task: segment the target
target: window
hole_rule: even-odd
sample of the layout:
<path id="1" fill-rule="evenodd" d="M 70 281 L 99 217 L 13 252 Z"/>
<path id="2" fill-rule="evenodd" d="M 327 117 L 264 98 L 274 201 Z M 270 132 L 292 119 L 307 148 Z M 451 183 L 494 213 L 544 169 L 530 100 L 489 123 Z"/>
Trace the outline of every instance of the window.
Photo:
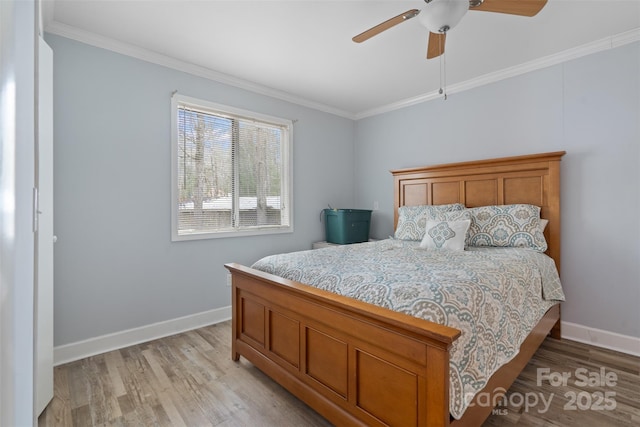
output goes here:
<path id="1" fill-rule="evenodd" d="M 172 99 L 172 240 L 183 240 L 287 232 L 292 231 L 291 174 L 292 121 L 285 120 L 175 94 Z"/>

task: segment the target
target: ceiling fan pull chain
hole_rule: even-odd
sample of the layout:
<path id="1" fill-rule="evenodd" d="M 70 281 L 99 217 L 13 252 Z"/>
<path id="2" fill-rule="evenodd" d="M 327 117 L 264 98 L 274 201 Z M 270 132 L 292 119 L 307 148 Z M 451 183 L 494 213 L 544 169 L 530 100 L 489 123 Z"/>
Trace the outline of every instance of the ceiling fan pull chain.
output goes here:
<path id="1" fill-rule="evenodd" d="M 444 91 L 444 99 L 446 102 L 447 98 L 447 90 L 446 71 L 446 52 L 443 52 L 442 57 L 443 67 L 443 71 Z"/>
<path id="2" fill-rule="evenodd" d="M 439 85 L 440 83 L 439 93 L 441 96 L 444 92 L 443 87 L 443 60 L 442 55 L 440 55 L 439 60 Z"/>
<path id="3" fill-rule="evenodd" d="M 446 51 L 444 51 L 443 42 L 441 37 L 439 41 L 440 45 L 440 52 L 443 52 L 440 56 L 440 85 L 439 94 L 442 95 L 444 100 L 447 100 L 446 85 Z M 443 33 L 446 34 L 446 31 Z"/>

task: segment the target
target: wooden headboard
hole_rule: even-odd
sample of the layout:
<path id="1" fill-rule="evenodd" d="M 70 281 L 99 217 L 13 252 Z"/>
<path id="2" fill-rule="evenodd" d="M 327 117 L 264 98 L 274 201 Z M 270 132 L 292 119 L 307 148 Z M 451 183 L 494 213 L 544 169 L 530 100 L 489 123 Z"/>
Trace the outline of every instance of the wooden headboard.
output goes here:
<path id="1" fill-rule="evenodd" d="M 473 161 L 391 171 L 394 177 L 394 195 L 395 199 L 394 230 L 397 225 L 398 217 L 398 207 L 403 206 L 462 203 L 469 207 L 523 203 L 541 206 L 541 217 L 550 220 L 544 234 L 548 244 L 547 254 L 553 258 L 560 272 L 560 161 L 565 151 L 539 154 Z"/>

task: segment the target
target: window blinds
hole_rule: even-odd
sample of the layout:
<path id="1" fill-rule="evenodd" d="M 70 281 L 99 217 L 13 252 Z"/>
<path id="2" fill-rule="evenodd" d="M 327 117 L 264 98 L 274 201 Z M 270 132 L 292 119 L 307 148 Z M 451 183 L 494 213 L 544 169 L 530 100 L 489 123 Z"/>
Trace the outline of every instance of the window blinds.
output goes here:
<path id="1" fill-rule="evenodd" d="M 187 104 L 179 103 L 177 109 L 177 158 L 178 235 L 289 226 L 289 211 L 286 194 L 288 159 L 287 153 L 288 127 L 282 124 L 271 123 Z"/>

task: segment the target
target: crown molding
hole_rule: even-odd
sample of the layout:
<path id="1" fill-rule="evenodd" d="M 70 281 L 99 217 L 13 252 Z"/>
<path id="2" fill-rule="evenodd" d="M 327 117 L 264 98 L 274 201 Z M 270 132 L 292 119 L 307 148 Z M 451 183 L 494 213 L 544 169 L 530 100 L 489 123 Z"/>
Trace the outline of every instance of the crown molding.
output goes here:
<path id="1" fill-rule="evenodd" d="M 289 93 L 213 70 L 130 44 L 122 42 L 52 20 L 45 27 L 45 32 L 51 34 L 63 37 L 96 47 L 111 51 L 155 64 L 242 89 L 320 111 L 343 117 L 352 120 L 356 119 L 354 113 L 302 98 Z"/>
<path id="2" fill-rule="evenodd" d="M 45 32 L 60 36 L 166 67 L 263 95 L 353 120 L 357 120 L 393 111 L 429 101 L 443 98 L 437 91 L 427 93 L 356 113 L 347 111 L 296 96 L 292 94 L 239 78 L 132 45 L 51 20 L 45 27 Z M 447 95 L 458 93 L 488 84 L 559 64 L 595 53 L 640 41 L 640 27 L 551 55 L 454 84 L 448 86 Z"/>
<path id="3" fill-rule="evenodd" d="M 564 51 L 515 66 L 493 72 L 465 81 L 448 86 L 447 95 L 464 91 L 548 67 L 602 51 L 615 48 L 635 42 L 640 41 L 640 27 L 632 30 L 608 37 Z M 356 120 L 389 112 L 442 97 L 438 92 L 434 91 L 355 114 Z"/>

